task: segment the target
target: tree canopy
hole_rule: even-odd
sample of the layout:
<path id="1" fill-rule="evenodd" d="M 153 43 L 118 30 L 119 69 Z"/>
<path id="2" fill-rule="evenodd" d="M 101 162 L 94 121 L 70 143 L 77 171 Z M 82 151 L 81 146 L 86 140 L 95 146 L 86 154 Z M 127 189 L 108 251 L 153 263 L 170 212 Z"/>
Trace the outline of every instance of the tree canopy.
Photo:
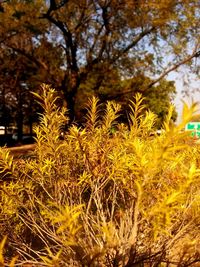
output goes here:
<path id="1" fill-rule="evenodd" d="M 14 73 L 1 75 L 1 86 L 2 90 L 9 85 L 9 90 L 16 92 L 17 88 L 25 87 L 31 90 L 36 90 L 39 84 L 43 82 L 48 83 L 59 90 L 68 106 L 71 121 L 81 111 L 78 110 L 80 97 L 84 99 L 91 95 L 95 95 L 103 100 L 112 99 L 118 100 L 125 95 L 132 95 L 137 91 L 147 92 L 152 90 L 153 86 L 161 83 L 168 73 L 175 70 L 183 64 L 191 67 L 195 64 L 197 70 L 199 62 L 193 59 L 198 58 L 200 49 L 199 25 L 200 23 L 198 11 L 199 7 L 198 0 L 181 1 L 173 0 L 162 0 L 158 2 L 151 0 L 146 1 L 120 0 L 64 0 L 60 1 L 52 0 L 47 1 L 37 0 L 33 1 L 29 0 L 18 1 L 14 0 L 1 2 L 0 17 L 0 56 L 3 63 L 0 67 Z M 120 85 L 124 80 L 135 79 L 142 75 L 147 78 L 141 88 L 131 87 L 122 89 Z"/>

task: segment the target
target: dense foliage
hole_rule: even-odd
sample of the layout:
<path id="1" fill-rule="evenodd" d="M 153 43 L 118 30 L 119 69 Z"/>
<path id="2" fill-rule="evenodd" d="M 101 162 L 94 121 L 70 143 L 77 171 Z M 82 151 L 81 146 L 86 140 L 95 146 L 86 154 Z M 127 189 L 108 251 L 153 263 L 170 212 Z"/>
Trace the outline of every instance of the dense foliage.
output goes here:
<path id="1" fill-rule="evenodd" d="M 101 101 L 113 98 L 120 100 L 121 96 L 128 94 L 132 96 L 138 91 L 143 91 L 144 96 L 148 96 L 148 91 L 152 86 L 161 81 L 170 72 L 176 70 L 180 65 L 190 66 L 194 74 L 198 69 L 199 62 L 197 58 L 199 54 L 199 0 L 164 0 L 160 1 L 150 0 L 137 1 L 129 0 L 33 0 L 3 0 L 0 6 L 0 93 L 0 112 L 18 121 L 18 129 L 22 128 L 22 122 L 32 125 L 36 113 L 30 90 L 36 90 L 41 83 L 45 82 L 57 88 L 68 107 L 70 120 L 73 120 L 74 116 L 79 119 L 82 115 L 81 107 L 83 102 L 93 95 L 97 96 Z M 119 86 L 122 80 L 130 78 L 137 82 L 128 88 Z M 149 82 L 138 85 L 137 80 L 139 76 L 150 77 Z M 166 92 L 171 93 L 166 86 Z"/>
<path id="2" fill-rule="evenodd" d="M 0 148 L 0 168 L 1 172 L 0 195 L 0 236 L 3 241 L 0 247 L 0 266 L 14 266 L 14 262 L 19 263 L 23 266 L 113 266 L 133 267 L 138 266 L 199 266 L 200 260 L 200 234 L 199 229 L 200 215 L 199 198 L 200 194 L 199 179 L 200 175 L 199 162 L 199 145 L 193 142 L 186 132 L 180 132 L 185 123 L 191 119 L 196 109 L 195 103 L 190 110 L 185 104 L 183 112 L 183 122 L 177 127 L 171 122 L 172 106 L 163 125 L 163 132 L 158 136 L 154 131 L 154 125 L 156 121 L 156 115 L 145 109 L 141 95 L 137 94 L 134 101 L 130 103 L 129 122 L 129 129 L 123 124 L 117 122 L 120 115 L 120 106 L 114 102 L 108 102 L 104 112 L 98 104 L 98 99 L 92 98 L 88 106 L 87 121 L 84 128 L 78 128 L 75 124 L 71 126 L 65 136 L 61 138 L 62 123 L 66 123 L 66 110 L 57 107 L 57 92 L 44 85 L 41 94 L 37 96 L 45 111 L 41 118 L 41 123 L 35 130 L 37 137 L 35 151 L 31 157 L 14 160 L 6 148 Z"/>

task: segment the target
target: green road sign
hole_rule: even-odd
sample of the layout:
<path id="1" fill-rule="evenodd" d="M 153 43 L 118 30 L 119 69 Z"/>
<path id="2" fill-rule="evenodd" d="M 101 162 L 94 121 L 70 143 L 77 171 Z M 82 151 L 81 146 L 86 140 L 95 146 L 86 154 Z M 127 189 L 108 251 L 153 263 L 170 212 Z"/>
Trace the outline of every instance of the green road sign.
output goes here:
<path id="1" fill-rule="evenodd" d="M 190 123 L 186 124 L 185 129 L 186 131 L 190 131 L 191 132 L 191 136 L 193 137 L 200 138 L 200 122 L 188 122 Z"/>

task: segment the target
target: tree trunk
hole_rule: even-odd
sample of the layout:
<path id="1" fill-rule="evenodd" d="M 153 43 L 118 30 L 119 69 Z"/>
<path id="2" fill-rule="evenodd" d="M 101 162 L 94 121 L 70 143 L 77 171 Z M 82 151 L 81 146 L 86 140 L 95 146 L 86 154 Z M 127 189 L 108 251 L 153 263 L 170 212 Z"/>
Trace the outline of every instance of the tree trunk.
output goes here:
<path id="1" fill-rule="evenodd" d="M 76 97 L 80 83 L 80 79 L 79 75 L 78 70 L 74 70 L 70 72 L 72 73 L 71 74 L 67 73 L 64 78 L 61 85 L 61 89 L 64 95 L 65 100 L 67 104 L 68 114 L 68 116 L 69 120 L 68 125 L 70 125 L 75 121 L 76 117 L 75 111 Z"/>
<path id="2" fill-rule="evenodd" d="M 31 98 L 30 97 L 29 108 L 29 135 L 32 136 L 33 136 L 33 110 L 32 105 L 33 101 L 32 96 L 30 96 Z"/>
<path id="3" fill-rule="evenodd" d="M 22 142 L 23 132 L 23 106 L 22 95 L 21 88 L 19 88 L 18 95 L 18 107 L 17 122 L 17 134 L 18 132 L 17 140 L 18 142 Z"/>

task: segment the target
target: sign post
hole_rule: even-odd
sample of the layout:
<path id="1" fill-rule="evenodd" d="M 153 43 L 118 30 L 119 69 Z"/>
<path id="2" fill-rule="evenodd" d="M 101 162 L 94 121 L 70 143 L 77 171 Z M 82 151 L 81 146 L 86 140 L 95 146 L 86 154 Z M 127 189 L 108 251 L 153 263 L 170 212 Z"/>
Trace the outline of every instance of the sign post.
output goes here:
<path id="1" fill-rule="evenodd" d="M 200 122 L 190 122 L 186 124 L 185 129 L 186 131 L 190 131 L 191 132 L 191 136 L 193 137 L 200 138 Z"/>

